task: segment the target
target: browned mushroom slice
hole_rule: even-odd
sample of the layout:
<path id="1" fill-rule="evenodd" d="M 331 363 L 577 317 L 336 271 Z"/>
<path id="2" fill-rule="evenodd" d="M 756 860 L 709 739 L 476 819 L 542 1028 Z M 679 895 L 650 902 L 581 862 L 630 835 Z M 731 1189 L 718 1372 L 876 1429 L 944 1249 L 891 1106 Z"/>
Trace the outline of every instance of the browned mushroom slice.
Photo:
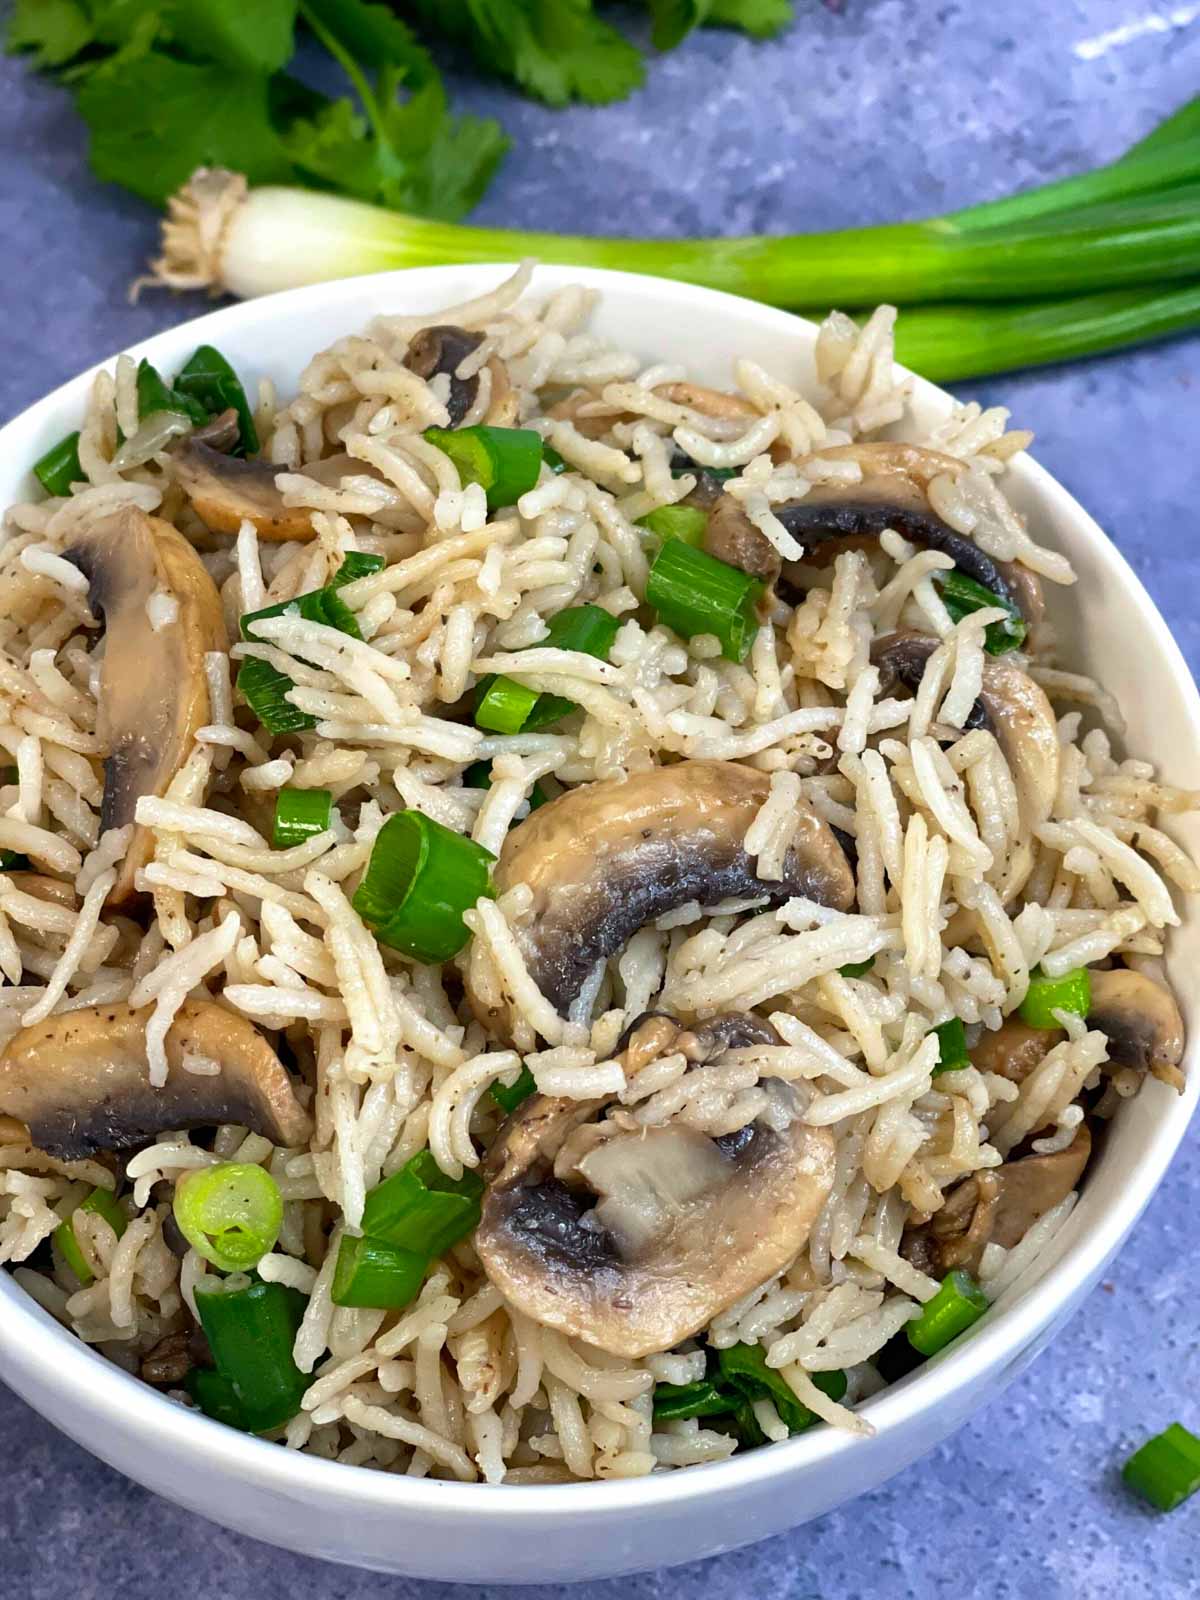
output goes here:
<path id="1" fill-rule="evenodd" d="M 240 438 L 240 421 L 237 409 L 230 407 L 210 419 L 206 424 L 193 430 L 190 439 L 223 453 L 232 450 Z"/>
<path id="2" fill-rule="evenodd" d="M 997 1031 L 984 1030 L 970 1052 L 971 1062 L 980 1072 L 996 1074 L 1016 1084 L 1022 1083 L 1063 1036 L 1060 1030 L 1033 1028 L 1016 1017 L 1008 1017 Z"/>
<path id="3" fill-rule="evenodd" d="M 296 1098 L 288 1073 L 256 1027 L 213 1001 L 187 1000 L 166 1035 L 168 1082 L 159 1089 L 149 1084 L 145 1032 L 152 1011 L 115 1003 L 57 1014 L 14 1035 L 0 1055 L 0 1111 L 25 1123 L 33 1144 L 58 1159 L 78 1159 L 102 1151 L 120 1151 L 143 1144 L 165 1130 L 226 1123 L 243 1124 L 281 1146 L 296 1148 L 308 1143 L 312 1120 Z M 219 1064 L 219 1074 L 190 1072 L 185 1063 L 190 1056 Z"/>
<path id="4" fill-rule="evenodd" d="M 1129 969 L 1091 970 L 1091 1002 L 1087 1023 L 1108 1037 L 1110 1061 L 1160 1078 L 1176 1087 L 1181 1086 L 1178 1068 L 1184 1049 L 1184 1024 L 1172 991 L 1145 974 Z"/>
<path id="5" fill-rule="evenodd" d="M 853 904 L 855 883 L 846 855 L 828 825 L 804 806 L 780 881 L 760 880 L 744 847 L 745 834 L 769 791 L 768 776 L 740 764 L 715 761 L 686 761 L 621 780 L 598 782 L 571 790 L 539 809 L 509 833 L 492 879 L 499 893 L 519 883 L 533 891 L 531 914 L 517 936 L 532 977 L 557 1010 L 565 1016 L 596 964 L 620 950 L 636 930 L 658 916 L 693 899 L 708 906 L 734 895 L 764 895 L 776 902 L 799 894 L 844 911 Z"/>
<path id="6" fill-rule="evenodd" d="M 710 555 L 770 584 L 779 577 L 782 565 L 780 554 L 766 537 L 751 521 L 741 504 L 731 495 L 722 492 L 711 506 L 704 532 L 704 549 Z M 689 503 L 696 503 L 695 493 L 687 498 Z M 699 483 L 697 492 L 704 492 Z"/>
<path id="7" fill-rule="evenodd" d="M 194 549 L 171 525 L 129 506 L 99 522 L 64 554 L 88 577 L 90 604 L 105 617 L 106 639 L 100 686 L 100 733 L 108 748 L 100 825 L 107 830 L 134 823 L 137 800 L 146 795 L 162 795 L 191 752 L 195 731 L 209 720 L 210 705 L 205 664 L 207 652 L 228 649 L 220 599 L 214 583 Z M 135 875 L 151 854 L 148 831 L 139 828 L 127 852 L 108 903 L 117 906 L 133 896 Z M 156 627 L 151 616 L 160 597 L 175 603 L 175 616 Z"/>
<path id="8" fill-rule="evenodd" d="M 967 727 L 985 726 L 995 735 L 1008 763 L 1018 794 L 1023 839 L 1031 842 L 1034 830 L 1049 818 L 1058 786 L 1060 755 L 1056 718 L 1046 694 L 1029 675 L 1008 658 L 985 657 L 982 689 Z M 881 670 L 881 680 L 885 693 L 897 681 L 916 691 L 939 640 L 911 630 L 900 630 L 877 638 L 872 647 L 872 659 Z M 1000 893 L 1006 900 L 1021 889 L 1033 865 L 1032 843 L 1019 845 L 1010 864 Z"/>
<path id="9" fill-rule="evenodd" d="M 28 871 L 16 871 L 5 874 L 13 886 L 20 891 L 46 903 L 55 904 L 73 911 L 78 908 L 78 895 L 71 883 L 45 875 Z"/>
<path id="10" fill-rule="evenodd" d="M 598 1139 L 574 1164 L 570 1183 L 553 1175 L 554 1156 L 567 1132 L 591 1115 L 595 1107 L 535 1097 L 510 1118 L 488 1158 L 489 1183 L 474 1243 L 488 1277 L 512 1303 L 536 1321 L 628 1359 L 671 1348 L 790 1261 L 802 1247 L 832 1187 L 836 1144 L 828 1130 L 807 1127 L 799 1118 L 793 1090 L 777 1080 L 767 1080 L 773 1103 L 770 1116 L 717 1139 L 680 1124 L 620 1131 Z M 746 1034 L 736 1026 L 709 1034 L 699 1048 L 719 1054 Z"/>
<path id="11" fill-rule="evenodd" d="M 977 1273 L 983 1252 L 990 1241 L 1009 1249 L 1020 1242 L 1037 1221 L 1074 1191 L 1091 1155 L 1092 1139 L 1087 1123 L 1082 1123 L 1068 1147 L 1049 1154 L 1025 1156 L 964 1180 L 950 1192 L 943 1207 L 923 1227 L 906 1232 L 902 1248 L 905 1256 L 923 1269 L 939 1277 L 958 1267 Z"/>
<path id="12" fill-rule="evenodd" d="M 457 427 L 474 404 L 478 393 L 479 380 L 477 375 L 467 379 L 460 379 L 455 374 L 464 359 L 478 348 L 484 336 L 480 333 L 463 329 L 454 325 L 435 325 L 419 331 L 411 342 L 403 365 L 426 381 L 438 376 L 449 377 L 449 389 L 446 403 L 451 428 Z"/>
<path id="13" fill-rule="evenodd" d="M 313 537 L 312 508 L 287 506 L 276 484 L 277 476 L 290 469 L 261 459 L 247 460 L 223 454 L 192 436 L 171 456 L 176 476 L 198 517 L 212 532 L 236 535 L 244 521 L 252 523 L 260 538 L 270 541 L 307 541 Z M 334 487 L 347 475 L 380 477 L 374 467 L 343 452 L 299 467 L 301 474 L 329 487 Z"/>

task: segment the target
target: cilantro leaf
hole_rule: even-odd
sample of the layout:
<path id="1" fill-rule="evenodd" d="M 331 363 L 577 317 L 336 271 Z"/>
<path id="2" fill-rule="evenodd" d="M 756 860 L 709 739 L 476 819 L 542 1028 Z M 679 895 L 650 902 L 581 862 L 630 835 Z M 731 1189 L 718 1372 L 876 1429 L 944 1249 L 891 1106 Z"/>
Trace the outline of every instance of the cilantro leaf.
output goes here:
<path id="1" fill-rule="evenodd" d="M 91 18 L 85 6 L 77 0 L 17 0 L 6 35 L 6 48 L 9 53 L 34 51 L 34 65 L 42 69 L 53 69 L 64 65 L 93 43 L 94 30 Z"/>
<path id="2" fill-rule="evenodd" d="M 793 0 L 710 0 L 706 21 L 708 25 L 738 28 L 756 37 L 765 38 L 775 34 L 790 23 L 794 18 Z"/>
<path id="3" fill-rule="evenodd" d="M 302 0 L 301 11 L 310 24 L 325 30 L 356 60 L 373 67 L 388 65 L 405 69 L 406 81 L 417 87 L 436 75 L 432 59 L 407 26 L 385 5 L 366 0 Z"/>
<path id="4" fill-rule="evenodd" d="M 297 0 L 226 0 L 177 0 L 167 10 L 167 22 L 174 40 L 190 57 L 221 63 L 235 69 L 271 72 L 283 66 L 293 55 Z"/>
<path id="5" fill-rule="evenodd" d="M 120 184 L 159 206 L 201 166 L 222 165 L 244 173 L 251 183 L 285 182 L 294 177 L 294 169 L 268 114 L 268 81 L 264 75 L 220 65 L 183 62 L 154 49 L 134 48 L 110 58 L 86 77 L 76 92 L 76 105 L 91 131 L 90 160 L 97 177 Z"/>
<path id="6" fill-rule="evenodd" d="M 676 47 L 694 29 L 707 19 L 710 9 L 710 0 L 649 0 L 653 25 L 652 38 L 655 47 L 661 51 L 668 51 Z"/>
<path id="7" fill-rule="evenodd" d="M 562 106 L 574 98 L 598 105 L 622 98 L 643 83 L 644 69 L 639 51 L 617 31 L 594 14 L 591 0 L 405 0 L 405 8 L 423 23 L 470 47 L 481 68 L 514 79 L 523 89 L 551 105 Z"/>

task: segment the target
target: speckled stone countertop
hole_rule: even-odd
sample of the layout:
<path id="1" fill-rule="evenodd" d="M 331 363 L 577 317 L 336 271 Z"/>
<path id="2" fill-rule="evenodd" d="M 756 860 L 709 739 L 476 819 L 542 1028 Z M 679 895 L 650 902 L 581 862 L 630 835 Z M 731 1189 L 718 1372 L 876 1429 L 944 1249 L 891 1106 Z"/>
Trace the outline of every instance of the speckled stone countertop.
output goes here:
<path id="1" fill-rule="evenodd" d="M 765 47 L 711 32 L 653 66 L 645 92 L 614 108 L 550 113 L 494 85 L 451 73 L 459 104 L 500 116 L 517 145 L 479 216 L 526 226 L 651 234 L 820 228 L 938 212 L 1108 160 L 1200 87 L 1200 6 L 1152 0 L 798 0 L 801 19 L 786 37 Z M 575 1589 L 574 1600 L 827 1600 L 1016 1600 L 1184 1600 L 1200 1593 L 1200 1500 L 1166 1519 L 1152 1516 L 1124 1494 L 1116 1470 L 1133 1445 L 1178 1416 L 1200 1429 L 1200 1261 L 1193 1219 L 1200 1206 L 1200 1151 L 1193 1136 L 1105 1283 L 1020 1381 L 947 1444 L 880 1490 L 797 1532 L 704 1564 Z M 0 1595 L 15 1600 L 144 1600 L 174 1592 L 230 1600 L 431 1600 L 452 1588 L 326 1566 L 222 1531 L 134 1486 L 83 1452 L 0 1386 L 0 1458 L 11 1464 L 0 1497 Z M 0 421 L 93 361 L 202 309 L 198 300 L 149 296 L 130 308 L 122 290 L 153 246 L 154 218 L 135 200 L 95 183 L 84 164 L 82 132 L 65 98 L 9 62 L 0 67 L 0 236 L 5 246 Z M 1192 664 L 1200 663 L 1200 543 L 1194 535 L 1200 339 L 962 389 L 983 400 L 1003 399 L 1038 436 L 1036 455 L 1097 515 L 1141 575 Z"/>

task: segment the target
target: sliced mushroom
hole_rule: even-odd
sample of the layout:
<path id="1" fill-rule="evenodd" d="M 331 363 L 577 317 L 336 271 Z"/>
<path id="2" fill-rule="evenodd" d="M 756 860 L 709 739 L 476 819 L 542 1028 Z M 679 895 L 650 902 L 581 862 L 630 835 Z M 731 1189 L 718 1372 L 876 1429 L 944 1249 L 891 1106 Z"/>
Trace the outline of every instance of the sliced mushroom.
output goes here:
<path id="1" fill-rule="evenodd" d="M 980 1072 L 996 1074 L 1018 1085 L 1028 1077 L 1063 1036 L 1059 1030 L 1033 1028 L 1014 1016 L 1007 1018 L 998 1030 L 983 1030 L 970 1053 L 972 1063 Z"/>
<path id="2" fill-rule="evenodd" d="M 983 1252 L 990 1241 L 1011 1250 L 1037 1222 L 1076 1188 L 1092 1152 L 1092 1138 L 1087 1124 L 1082 1122 L 1070 1145 L 1050 1154 L 1025 1156 L 965 1180 L 952 1190 L 943 1206 L 924 1227 L 906 1233 L 902 1248 L 907 1258 L 939 1277 L 958 1267 L 977 1273 Z"/>
<path id="3" fill-rule="evenodd" d="M 1033 831 L 1049 818 L 1058 788 L 1060 753 L 1056 718 L 1046 694 L 1027 673 L 1007 658 L 985 657 L 981 692 L 967 727 L 987 727 L 998 741 L 1013 776 L 1018 795 L 1023 842 L 1015 850 L 999 892 L 1006 901 L 1020 891 L 1033 867 Z M 877 638 L 872 647 L 872 660 L 880 669 L 884 692 L 897 681 L 916 691 L 938 640 L 911 630 L 900 630 Z"/>
<path id="4" fill-rule="evenodd" d="M 311 1118 L 297 1100 L 288 1073 L 259 1031 L 249 1022 L 212 1001 L 187 1000 L 166 1035 L 168 1079 L 161 1089 L 149 1085 L 145 1033 L 152 1011 L 117 1003 L 56 1014 L 15 1034 L 0 1055 L 0 1111 L 25 1123 L 33 1144 L 57 1159 L 74 1160 L 102 1151 L 121 1151 L 143 1144 L 165 1130 L 230 1123 L 244 1125 L 286 1148 L 303 1147 L 311 1134 Z M 189 1056 L 220 1064 L 219 1074 L 189 1072 L 185 1063 Z"/>
<path id="5" fill-rule="evenodd" d="M 424 380 L 443 375 L 449 377 L 449 391 L 446 403 L 452 428 L 457 427 L 474 404 L 478 393 L 479 380 L 477 375 L 465 380 L 455 376 L 458 367 L 482 342 L 483 334 L 451 325 L 435 325 L 422 330 L 413 337 L 403 364 Z"/>
<path id="6" fill-rule="evenodd" d="M 727 493 L 721 493 L 711 506 L 704 532 L 704 549 L 710 555 L 770 584 L 774 583 L 780 575 L 782 563 L 779 553 L 766 537 L 751 521 L 740 502 Z M 695 493 L 687 499 L 695 504 Z"/>
<path id="7" fill-rule="evenodd" d="M 1144 1073 L 1148 1072 L 1179 1088 L 1181 1080 L 1178 1068 L 1184 1049 L 1184 1026 L 1176 1000 L 1169 989 L 1143 973 L 1123 968 L 1091 971 L 1091 1004 L 1088 1015 L 1088 1025 L 1101 1031 L 1108 1037 L 1110 1061 Z"/>
<path id="8" fill-rule="evenodd" d="M 509 833 L 493 875 L 498 892 L 522 883 L 532 891 L 531 914 L 517 936 L 533 981 L 564 1016 L 598 963 L 620 950 L 637 928 L 692 899 L 709 906 L 733 895 L 765 895 L 775 902 L 799 894 L 844 911 L 853 904 L 855 884 L 847 858 L 829 826 L 805 806 L 780 881 L 760 880 L 744 847 L 745 834 L 770 789 L 767 776 L 740 764 L 714 761 L 685 761 L 622 780 L 599 782 L 573 789 L 540 808 Z"/>
<path id="9" fill-rule="evenodd" d="M 171 455 L 175 474 L 197 515 L 212 532 L 236 535 L 244 520 L 252 523 L 260 538 L 270 541 L 307 541 L 313 537 L 312 508 L 287 506 L 275 482 L 279 474 L 289 469 L 265 460 L 236 458 L 208 446 L 193 435 Z M 380 477 L 374 467 L 343 452 L 302 466 L 303 475 L 332 488 L 346 475 Z"/>
<path id="10" fill-rule="evenodd" d="M 194 429 L 190 437 L 194 441 L 224 453 L 233 449 L 240 437 L 240 420 L 237 410 L 230 407 L 213 417 L 201 427 Z"/>
<path id="11" fill-rule="evenodd" d="M 63 880 L 30 871 L 14 871 L 6 874 L 13 887 L 34 898 L 44 902 L 61 906 L 73 911 L 78 908 L 78 896 L 72 884 Z"/>
<path id="12" fill-rule="evenodd" d="M 807 1127 L 799 1118 L 793 1090 L 779 1080 L 768 1080 L 771 1114 L 726 1137 L 711 1138 L 681 1123 L 603 1133 L 575 1163 L 569 1183 L 553 1175 L 554 1156 L 566 1135 L 596 1108 L 537 1096 L 510 1118 L 488 1158 L 489 1183 L 474 1244 L 488 1276 L 510 1302 L 538 1322 L 629 1359 L 671 1348 L 792 1259 L 803 1245 L 833 1185 L 836 1143 L 827 1130 Z M 741 1018 L 719 1019 L 704 1025 L 710 1032 L 699 1048 L 718 1055 L 748 1033 Z M 751 1017 L 749 1033 L 759 1037 L 766 1025 Z M 674 1044 L 697 1043 L 697 1034 L 683 1033 Z"/>
<path id="13" fill-rule="evenodd" d="M 100 826 L 106 830 L 134 823 L 137 801 L 145 795 L 162 795 L 191 752 L 195 731 L 209 720 L 210 703 L 205 666 L 206 653 L 229 648 L 217 588 L 194 549 L 170 524 L 128 506 L 95 524 L 65 555 L 88 577 L 90 605 L 105 617 L 106 640 L 100 687 L 100 732 L 108 748 Z M 135 875 L 151 854 L 150 834 L 139 827 L 124 858 L 108 904 L 121 905 L 135 893 Z M 161 595 L 173 599 L 178 611 L 173 620 L 156 628 L 151 619 L 151 601 Z"/>

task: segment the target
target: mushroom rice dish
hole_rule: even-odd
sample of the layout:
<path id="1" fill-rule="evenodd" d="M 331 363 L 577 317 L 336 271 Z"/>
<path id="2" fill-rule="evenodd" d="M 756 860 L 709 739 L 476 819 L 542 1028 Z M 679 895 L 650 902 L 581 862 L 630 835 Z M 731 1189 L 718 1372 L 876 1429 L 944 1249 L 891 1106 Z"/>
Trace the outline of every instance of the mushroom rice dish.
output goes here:
<path id="1" fill-rule="evenodd" d="M 622 1477 L 719 1460 L 820 1424 L 869 1433 L 858 1403 L 963 1335 L 1017 1279 L 1069 1215 L 1093 1152 L 1126 1098 L 1179 1090 L 1184 1028 L 1160 964 L 1174 899 L 1200 878 L 1163 823 L 1197 802 L 1123 749 L 1117 703 L 1059 655 L 1042 592 L 1075 576 L 1004 498 L 1006 465 L 1029 441 L 1001 409 L 967 405 L 917 440 L 892 355 L 893 310 L 823 323 L 812 380 L 739 360 L 719 390 L 589 334 L 590 291 L 530 299 L 528 266 L 484 298 L 428 316 L 385 315 L 313 357 L 291 397 L 204 344 L 177 373 L 124 357 L 95 378 L 85 416 L 34 465 L 39 493 L 7 512 L 0 582 L 0 1261 L 53 1318 L 175 1402 L 294 1450 L 408 1475 L 526 1484 Z"/>

